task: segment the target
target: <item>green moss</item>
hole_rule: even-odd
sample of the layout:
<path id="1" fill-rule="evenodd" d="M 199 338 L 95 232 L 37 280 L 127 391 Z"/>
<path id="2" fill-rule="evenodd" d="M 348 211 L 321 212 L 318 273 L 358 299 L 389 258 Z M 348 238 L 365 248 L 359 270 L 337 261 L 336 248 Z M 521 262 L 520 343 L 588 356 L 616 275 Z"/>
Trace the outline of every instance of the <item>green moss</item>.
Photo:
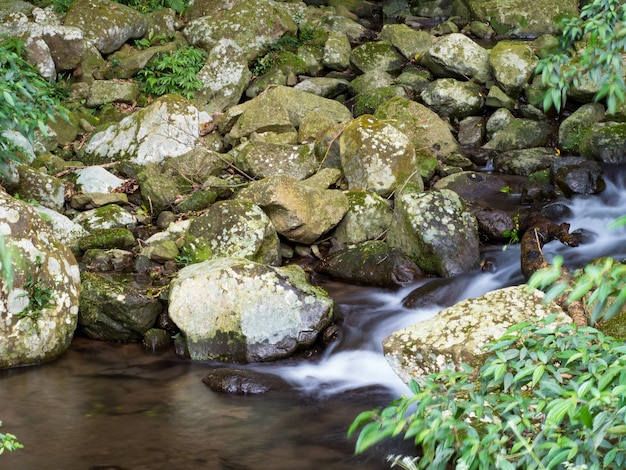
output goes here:
<path id="1" fill-rule="evenodd" d="M 135 237 L 128 229 L 122 228 L 112 228 L 110 229 L 97 229 L 93 231 L 88 235 L 79 241 L 79 247 L 81 251 L 98 248 L 103 249 L 114 249 L 112 248 L 127 249 L 132 248 L 135 244 Z"/>

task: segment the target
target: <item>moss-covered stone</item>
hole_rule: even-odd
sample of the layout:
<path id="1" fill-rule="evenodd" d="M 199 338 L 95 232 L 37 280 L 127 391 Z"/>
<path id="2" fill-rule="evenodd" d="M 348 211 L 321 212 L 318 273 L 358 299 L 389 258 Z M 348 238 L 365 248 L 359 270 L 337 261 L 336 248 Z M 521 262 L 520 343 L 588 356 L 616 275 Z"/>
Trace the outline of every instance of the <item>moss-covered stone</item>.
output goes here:
<path id="1" fill-rule="evenodd" d="M 85 251 L 91 249 L 112 249 L 116 248 L 121 249 L 129 249 L 135 246 L 135 238 L 130 230 L 123 228 L 113 228 L 109 229 L 98 229 L 93 231 L 79 241 L 79 246 L 80 250 Z"/>

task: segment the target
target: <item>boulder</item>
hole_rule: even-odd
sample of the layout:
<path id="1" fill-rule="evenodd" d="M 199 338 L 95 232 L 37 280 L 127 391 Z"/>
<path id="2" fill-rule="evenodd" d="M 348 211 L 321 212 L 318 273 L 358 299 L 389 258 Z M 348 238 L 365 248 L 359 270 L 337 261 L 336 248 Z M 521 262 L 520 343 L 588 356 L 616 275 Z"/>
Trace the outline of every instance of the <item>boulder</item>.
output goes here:
<path id="1" fill-rule="evenodd" d="M 442 117 L 461 118 L 472 115 L 479 115 L 483 109 L 485 104 L 484 94 L 481 86 L 473 82 L 461 81 L 450 78 L 442 78 L 434 81 L 424 88 L 421 94 L 421 98 L 426 105 Z"/>
<path id="2" fill-rule="evenodd" d="M 141 340 L 146 332 L 154 326 L 157 317 L 163 308 L 157 298 L 147 295 L 145 291 L 134 287 L 126 279 L 118 280 L 110 278 L 102 274 L 83 272 L 81 276 L 82 284 L 80 299 L 79 326 L 81 332 L 93 339 L 109 341 L 136 341 Z"/>
<path id="3" fill-rule="evenodd" d="M 472 171 L 461 171 L 439 179 L 433 186 L 434 189 L 441 190 L 445 189 L 453 191 L 466 202 L 478 202 L 482 200 L 492 200 L 499 195 L 503 195 L 501 190 L 507 185 L 505 181 L 496 175 L 485 173 L 479 173 Z"/>
<path id="4" fill-rule="evenodd" d="M 0 189 L 0 223 L 2 234 L 0 238 L 0 271 L 2 278 L 0 285 L 0 369 L 40 363 L 55 359 L 65 352 L 71 342 L 78 318 L 78 303 L 80 288 L 80 277 L 78 265 L 70 249 L 58 241 L 53 232 L 33 207 L 9 196 L 4 190 Z"/>
<path id="5" fill-rule="evenodd" d="M 217 360 L 231 362 L 255 362 L 275 360 L 288 357 L 299 349 L 312 345 L 319 332 L 332 321 L 333 302 L 321 288 L 313 287 L 308 281 L 302 268 L 295 265 L 279 268 L 270 267 L 239 258 L 217 258 L 183 268 L 170 284 L 168 314 L 183 333 L 191 360 Z"/>
<path id="6" fill-rule="evenodd" d="M 514 118 L 502 129 L 495 132 L 490 140 L 482 147 L 485 149 L 501 151 L 539 147 L 547 145 L 553 132 L 550 125 L 545 122 L 538 122 L 533 120 L 518 118 Z"/>
<path id="7" fill-rule="evenodd" d="M 64 25 L 77 28 L 83 32 L 85 39 L 91 43 L 103 54 L 108 54 L 114 52 L 130 39 L 143 37 L 147 29 L 147 19 L 138 11 L 125 5 L 107 0 L 75 0 L 71 5 L 64 18 Z"/>
<path id="8" fill-rule="evenodd" d="M 408 60 L 415 60 L 428 51 L 432 45 L 432 37 L 427 31 L 417 31 L 404 24 L 384 24 L 380 34 L 381 39 L 388 42 L 392 45 Z"/>
<path id="9" fill-rule="evenodd" d="M 253 395 L 262 394 L 272 391 L 281 391 L 289 390 L 291 387 L 285 380 L 278 376 L 248 369 L 222 368 L 213 369 L 203 377 L 202 382 L 215 392 L 233 395 Z"/>
<path id="10" fill-rule="evenodd" d="M 342 244 L 352 244 L 381 238 L 386 232 L 391 222 L 393 212 L 389 201 L 375 193 L 362 190 L 350 190 L 345 193 L 349 202 L 349 209 L 341 221 L 334 230 L 334 236 L 337 241 Z"/>
<path id="11" fill-rule="evenodd" d="M 434 43 L 427 53 L 423 55 L 419 62 L 427 67 L 436 76 L 471 80 L 483 84 L 491 80 L 492 76 L 489 61 L 489 52 L 484 48 L 462 33 L 453 33 L 442 37 Z"/>
<path id="12" fill-rule="evenodd" d="M 326 169 L 316 175 L 304 181 L 299 181 L 289 175 L 281 175 L 264 179 L 253 183 L 247 188 L 237 194 L 237 199 L 248 199 L 263 209 L 272 221 L 278 233 L 293 242 L 305 244 L 312 244 L 323 234 L 335 227 L 345 215 L 349 207 L 348 200 L 345 194 L 339 190 L 327 189 L 329 184 L 315 185 L 318 175 L 332 173 L 336 179 L 338 170 Z"/>
<path id="13" fill-rule="evenodd" d="M 409 138 L 394 126 L 366 114 L 355 119 L 346 127 L 340 138 L 340 157 L 343 170 L 350 189 L 360 189 L 374 192 L 383 197 L 391 195 L 396 189 L 410 180 L 423 185 L 421 176 L 416 170 L 417 161 L 414 147 Z"/>
<path id="14" fill-rule="evenodd" d="M 489 56 L 489 64 L 491 65 L 496 82 L 501 89 L 508 95 L 516 98 L 520 96 L 525 85 L 527 85 L 534 73 L 536 67 L 538 63 L 538 59 L 531 47 L 527 42 L 515 41 L 500 41 L 492 49 Z"/>
<path id="15" fill-rule="evenodd" d="M 535 172 L 551 168 L 552 164 L 561 157 L 551 148 L 540 147 L 536 148 L 532 148 L 516 150 L 511 150 L 494 155 L 493 164 L 495 170 L 502 173 L 515 175 L 528 176 Z"/>
<path id="16" fill-rule="evenodd" d="M 137 223 L 135 216 L 123 208 L 115 204 L 110 204 L 98 208 L 87 210 L 78 214 L 72 221 L 78 223 L 89 232 L 96 230 L 116 228 L 133 228 Z"/>
<path id="17" fill-rule="evenodd" d="M 350 66 L 351 46 L 349 39 L 345 33 L 338 31 L 332 31 L 329 35 L 324 47 L 322 62 L 328 69 L 341 71 L 345 70 Z"/>
<path id="18" fill-rule="evenodd" d="M 399 73 L 403 66 L 405 61 L 404 57 L 389 43 L 385 41 L 376 41 L 372 42 L 367 42 L 353 49 L 350 59 L 351 64 L 357 69 L 362 72 L 377 70 L 382 70 L 392 74 Z"/>
<path id="19" fill-rule="evenodd" d="M 499 339 L 510 326 L 520 322 L 543 318 L 553 313 L 558 313 L 557 320 L 566 323 L 571 323 L 571 318 L 565 314 L 559 306 L 553 303 L 543 304 L 543 292 L 521 285 L 496 290 L 479 297 L 462 301 L 441 311 L 432 318 L 395 332 L 385 339 L 383 345 L 384 354 L 394 371 L 407 385 L 413 378 L 418 380 L 429 374 L 440 372 L 447 369 L 460 370 L 460 365 L 464 363 L 476 368 L 480 367 L 488 354 L 483 348 L 489 343 Z"/>
<path id="20" fill-rule="evenodd" d="M 558 144 L 560 149 L 564 151 L 571 152 L 580 153 L 581 149 L 581 144 L 587 140 L 590 132 L 595 124 L 605 120 L 605 109 L 603 105 L 599 103 L 589 103 L 583 105 L 561 122 L 558 133 Z"/>
<path id="21" fill-rule="evenodd" d="M 590 129 L 586 134 L 580 146 L 580 151 L 581 155 L 598 161 L 598 162 L 610 164 L 621 164 L 626 163 L 626 123 L 620 122 L 599 122 L 592 125 Z"/>
<path id="22" fill-rule="evenodd" d="M 446 189 L 424 192 L 408 184 L 402 192 L 396 196 L 396 206 L 393 219 L 387 235 L 387 241 L 391 247 L 399 249 L 427 273 L 445 277 L 477 269 L 480 261 L 478 231 L 477 223 L 475 217 L 465 209 L 461 199 L 455 192 Z"/>
<path id="23" fill-rule="evenodd" d="M 418 152 L 418 167 L 422 164 L 422 160 L 429 160 L 428 155 L 444 158 L 457 150 L 458 145 L 446 122 L 434 112 L 423 105 L 405 98 L 393 98 L 379 107 L 373 115 L 380 120 L 387 121 L 407 136 L 415 148 L 424 153 Z"/>
<path id="24" fill-rule="evenodd" d="M 113 80 L 95 80 L 91 86 L 89 96 L 86 103 L 86 107 L 96 108 L 106 104 L 115 102 L 131 104 L 136 101 L 139 95 L 139 87 L 136 83 Z"/>
<path id="25" fill-rule="evenodd" d="M 579 14 L 577 0 L 548 0 L 538 3 L 532 0 L 469 0 L 468 5 L 473 17 L 484 23 L 489 23 L 498 35 L 513 38 L 534 38 L 544 34 L 556 34 L 560 32 L 558 28 L 558 19 L 562 17 L 575 16 Z"/>
<path id="26" fill-rule="evenodd" d="M 260 179 L 281 174 L 288 174 L 299 180 L 305 179 L 311 176 L 317 171 L 319 164 L 314 152 L 314 144 L 300 145 L 290 145 L 266 142 L 259 140 L 245 142 L 229 152 L 237 168 L 256 179 Z"/>
<path id="27" fill-rule="evenodd" d="M 123 184 L 124 180 L 116 176 L 104 168 L 96 166 L 93 167 L 83 168 L 75 170 L 76 178 L 77 189 L 86 193 L 107 193 Z"/>
<path id="28" fill-rule="evenodd" d="M 556 160 L 551 169 L 551 179 L 555 185 L 568 197 L 578 194 L 585 195 L 596 194 L 604 190 L 606 185 L 602 175 L 603 171 L 599 163 L 582 157 L 566 157 Z"/>
<path id="29" fill-rule="evenodd" d="M 269 217 L 256 205 L 246 200 L 228 200 L 215 203 L 202 215 L 192 220 L 187 231 L 183 248 L 192 254 L 192 262 L 199 262 L 218 257 L 237 257 L 249 259 L 259 263 L 278 266 L 281 262 L 279 251 L 280 243 L 275 229 Z"/>

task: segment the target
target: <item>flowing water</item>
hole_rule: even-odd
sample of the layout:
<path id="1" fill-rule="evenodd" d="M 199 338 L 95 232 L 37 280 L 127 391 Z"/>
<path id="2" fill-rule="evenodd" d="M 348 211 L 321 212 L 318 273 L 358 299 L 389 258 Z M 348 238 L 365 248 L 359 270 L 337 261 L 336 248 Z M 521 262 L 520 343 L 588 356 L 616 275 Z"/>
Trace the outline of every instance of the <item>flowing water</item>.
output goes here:
<path id="1" fill-rule="evenodd" d="M 70 350 L 59 360 L 40 366 L 0 371 L 0 418 L 5 424 L 1 431 L 15 433 L 26 448 L 0 457 L 1 470 L 57 469 L 62 470 L 112 469 L 307 470 L 387 469 L 386 454 L 412 450 L 402 441 L 381 445 L 359 458 L 352 455 L 353 445 L 344 432 L 358 412 L 381 405 L 407 390 L 382 358 L 382 339 L 393 331 L 434 315 L 441 307 L 501 287 L 524 282 L 519 269 L 519 249 L 513 245 L 506 250 L 494 246 L 483 254 L 495 260 L 496 272 L 465 274 L 442 284 L 440 280 L 427 280 L 398 291 L 366 288 L 331 282 L 323 283 L 345 317 L 341 337 L 320 357 L 305 362 L 256 365 L 255 369 L 279 374 L 291 383 L 295 390 L 258 396 L 227 396 L 214 393 L 200 381 L 212 364 L 191 363 L 170 353 L 154 355 L 143 352 L 139 345 L 100 343 L 76 337 Z M 543 248 L 548 257 L 563 253 L 569 266 L 578 266 L 594 257 L 608 255 L 626 259 L 626 228 L 606 229 L 611 221 L 626 213 L 626 171 L 613 168 L 607 172 L 608 187 L 600 196 L 576 198 L 569 203 L 571 230 L 584 230 L 588 241 L 579 248 L 567 248 L 554 241 Z M 401 300 L 413 290 L 435 282 L 437 304 L 415 310 L 403 308 Z"/>

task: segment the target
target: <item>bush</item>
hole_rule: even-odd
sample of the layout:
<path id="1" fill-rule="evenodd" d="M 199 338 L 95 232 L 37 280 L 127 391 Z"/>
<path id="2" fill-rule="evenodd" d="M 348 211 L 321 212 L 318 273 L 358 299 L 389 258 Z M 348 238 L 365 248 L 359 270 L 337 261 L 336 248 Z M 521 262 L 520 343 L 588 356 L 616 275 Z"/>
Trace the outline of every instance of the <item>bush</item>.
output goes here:
<path id="1" fill-rule="evenodd" d="M 155 96 L 160 96 L 171 93 L 179 94 L 189 99 L 193 98 L 195 92 L 203 85 L 196 75 L 205 64 L 206 54 L 203 50 L 192 46 L 185 46 L 171 53 L 160 53 L 145 66 L 137 75 L 138 79 L 144 82 L 143 88 L 145 93 Z"/>
<path id="2" fill-rule="evenodd" d="M 45 137 L 47 133 L 46 122 L 49 120 L 54 122 L 57 114 L 67 119 L 67 111 L 61 106 L 57 95 L 58 91 L 54 85 L 46 81 L 37 71 L 34 66 L 23 58 L 23 41 L 16 38 L 6 37 L 0 39 L 0 130 L 13 130 L 19 132 L 32 142 L 37 128 Z M 8 162 L 16 160 L 16 153 L 19 149 L 15 148 L 10 140 L 0 133 L 0 176 L 6 176 Z"/>
<path id="3" fill-rule="evenodd" d="M 626 47 L 626 28 L 620 26 L 626 22 L 626 11 L 621 0 L 593 0 L 583 8 L 579 17 L 566 18 L 559 23 L 562 31 L 559 41 L 558 52 L 540 60 L 535 73 L 541 74 L 543 84 L 547 89 L 543 101 L 544 110 L 554 107 L 559 113 L 567 101 L 567 94 L 572 84 L 597 84 L 600 88 L 594 100 L 606 99 L 607 109 L 614 114 L 619 103 L 624 103 L 626 87 L 623 76 L 624 60 L 621 55 Z"/>
<path id="4" fill-rule="evenodd" d="M 5 450 L 11 452 L 24 447 L 17 441 L 15 435 L 8 433 L 0 433 L 0 455 L 4 453 Z M 2 427 L 2 421 L 0 421 L 0 427 Z"/>
<path id="5" fill-rule="evenodd" d="M 414 396 L 401 398 L 382 410 L 367 411 L 360 414 L 350 427 L 349 434 L 360 431 L 355 450 L 361 452 L 385 438 L 403 435 L 422 449 L 422 457 L 413 459 L 395 458 L 396 463 L 409 468 L 445 469 L 450 462 L 454 462 L 457 469 L 547 469 L 558 468 L 621 469 L 626 463 L 626 346 L 593 328 L 554 324 L 553 316 L 539 322 L 527 322 L 516 325 L 488 348 L 491 354 L 477 373 L 466 365 L 461 372 L 449 371 L 427 376 L 422 385 L 413 380 L 411 386 Z"/>

